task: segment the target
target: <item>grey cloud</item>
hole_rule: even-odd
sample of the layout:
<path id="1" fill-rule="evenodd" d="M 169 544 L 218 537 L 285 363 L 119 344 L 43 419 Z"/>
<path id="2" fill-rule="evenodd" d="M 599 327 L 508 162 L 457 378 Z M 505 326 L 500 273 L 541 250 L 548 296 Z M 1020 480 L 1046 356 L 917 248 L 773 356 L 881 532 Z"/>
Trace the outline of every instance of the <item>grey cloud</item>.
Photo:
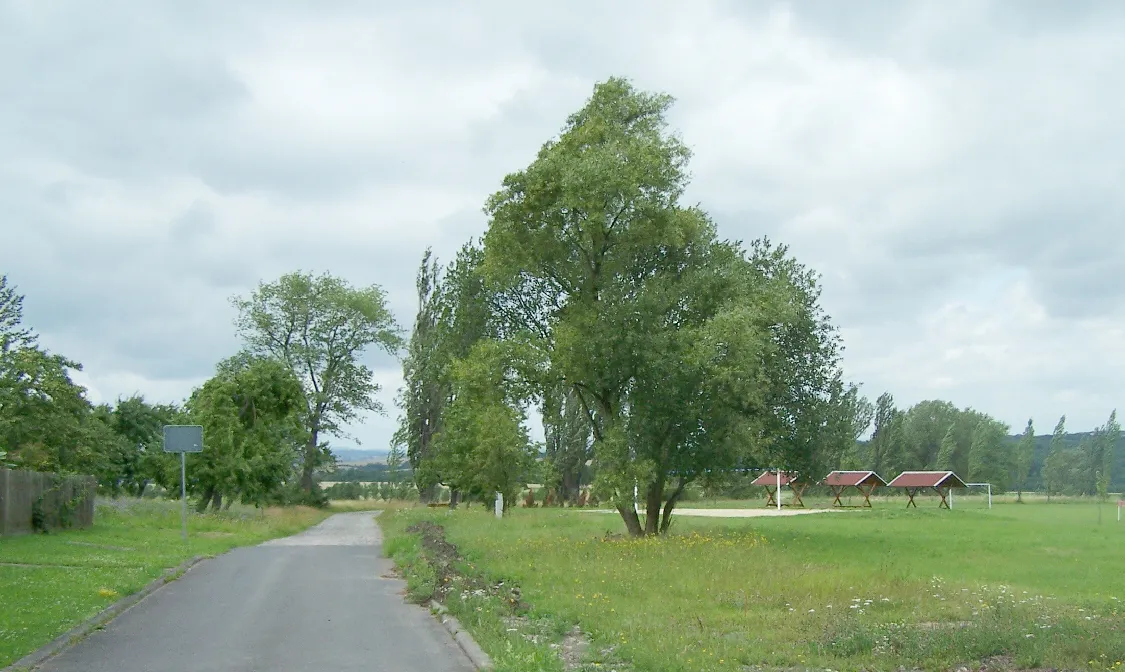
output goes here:
<path id="1" fill-rule="evenodd" d="M 61 349 L 86 361 L 89 374 L 131 372 L 155 381 L 204 377 L 237 346 L 227 298 L 294 268 L 332 271 L 358 285 L 382 284 L 399 323 L 409 328 L 415 311 L 414 274 L 427 244 L 444 262 L 487 225 L 480 209 L 506 173 L 523 168 L 586 97 L 595 81 L 620 73 L 678 98 L 671 119 L 697 153 L 690 197 L 713 213 L 723 236 L 748 240 L 767 234 L 825 275 L 825 305 L 851 338 L 847 365 L 879 385 L 895 379 L 908 396 L 968 395 L 957 404 L 1002 405 L 1011 388 L 998 379 L 985 387 L 927 388 L 895 377 L 907 364 L 886 365 L 879 352 L 912 347 L 920 317 L 953 299 L 981 295 L 987 283 L 1024 276 L 1051 319 L 1121 319 L 1125 302 L 1122 278 L 1125 157 L 1122 30 L 1125 10 L 1113 3 L 993 2 L 777 2 L 532 4 L 509 1 L 458 5 L 434 0 L 378 6 L 356 0 L 319 7 L 296 1 L 234 3 L 207 0 L 197 3 L 0 4 L 0 208 L 5 214 L 0 264 L 28 296 L 28 320 Z M 256 100 L 254 66 L 297 54 L 312 78 L 344 84 L 297 103 L 334 114 L 334 93 L 367 93 L 347 103 L 394 107 L 433 100 L 422 119 L 355 115 L 317 130 Z M 469 112 L 442 89 L 490 71 L 518 83 L 480 84 L 485 103 Z M 716 43 L 726 29 L 746 27 L 749 41 L 783 10 L 792 18 L 787 31 L 766 34 L 772 52 L 749 55 L 760 43 Z M 425 218 L 369 197 L 373 189 L 448 196 L 447 204 L 417 203 Z M 1101 400 L 1115 369 L 1075 359 L 1072 376 Z M 377 43 L 380 55 L 337 56 L 334 30 L 349 44 Z M 1054 382 L 1044 377 L 1004 407 L 1032 406 L 1031 396 L 1047 397 Z M 377 443 L 389 436 L 395 411 L 358 429 Z M 394 357 L 372 352 L 365 360 L 384 377 L 400 368 Z M 328 56 L 355 68 L 355 73 L 334 71 Z M 314 39 L 328 39 L 324 48 L 297 52 Z M 871 101 L 846 89 L 870 86 Z M 816 79 L 825 68 L 844 79 Z M 386 80 L 404 89 L 383 94 Z"/>

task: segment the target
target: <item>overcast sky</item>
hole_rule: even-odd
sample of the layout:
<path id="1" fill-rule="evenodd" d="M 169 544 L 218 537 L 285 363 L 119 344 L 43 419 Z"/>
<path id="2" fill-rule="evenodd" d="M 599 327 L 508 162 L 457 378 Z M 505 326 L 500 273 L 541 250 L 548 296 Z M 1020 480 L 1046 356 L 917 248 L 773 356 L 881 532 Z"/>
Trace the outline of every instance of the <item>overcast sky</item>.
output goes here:
<path id="1" fill-rule="evenodd" d="M 1045 434 L 1064 412 L 1071 430 L 1090 430 L 1125 398 L 1125 4 L 1110 1 L 752 2 L 489 2 L 109 1 L 0 0 L 0 269 L 26 295 L 25 318 L 48 347 L 84 363 L 77 377 L 97 402 L 139 392 L 152 401 L 181 401 L 237 348 L 229 298 L 290 270 L 331 271 L 357 285 L 383 285 L 401 325 L 410 326 L 415 312 L 414 274 L 426 245 L 444 260 L 487 225 L 480 208 L 505 174 L 524 167 L 601 80 L 617 74 L 678 99 L 669 119 L 694 151 L 689 199 L 712 212 L 724 237 L 748 240 L 768 234 L 824 276 L 824 304 L 846 339 L 845 371 L 871 399 L 889 390 L 901 407 L 935 397 L 990 413 L 1020 430 L 1030 415 Z M 371 357 L 389 413 L 355 428 L 365 448 L 384 449 L 397 419 L 392 400 L 402 378 L 397 360 Z"/>

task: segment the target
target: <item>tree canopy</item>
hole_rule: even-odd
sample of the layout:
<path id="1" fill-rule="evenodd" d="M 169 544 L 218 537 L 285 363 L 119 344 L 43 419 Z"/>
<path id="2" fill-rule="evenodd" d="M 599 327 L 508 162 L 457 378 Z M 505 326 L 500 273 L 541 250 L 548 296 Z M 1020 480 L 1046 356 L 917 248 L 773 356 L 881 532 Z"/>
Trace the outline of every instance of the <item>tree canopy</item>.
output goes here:
<path id="1" fill-rule="evenodd" d="M 370 368 L 359 359 L 370 346 L 395 355 L 402 345 L 400 331 L 386 305 L 385 292 L 378 286 L 355 288 L 345 281 L 329 274 L 315 275 L 294 271 L 272 282 L 262 282 L 250 296 L 233 299 L 238 312 L 237 327 L 249 353 L 273 358 L 285 364 L 302 385 L 304 402 L 303 422 L 307 432 L 307 442 L 301 454 L 301 485 L 308 493 L 314 489 L 313 471 L 331 460 L 331 453 L 321 441 L 321 434 L 345 435 L 345 425 L 358 418 L 362 411 L 382 413 L 382 408 L 376 397 L 379 387 Z"/>

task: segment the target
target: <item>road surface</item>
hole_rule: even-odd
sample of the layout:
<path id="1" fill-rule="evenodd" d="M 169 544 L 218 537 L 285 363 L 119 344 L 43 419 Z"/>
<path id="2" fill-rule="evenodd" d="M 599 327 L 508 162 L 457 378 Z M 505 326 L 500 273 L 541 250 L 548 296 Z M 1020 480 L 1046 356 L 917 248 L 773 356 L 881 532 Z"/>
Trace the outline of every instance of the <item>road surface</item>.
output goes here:
<path id="1" fill-rule="evenodd" d="M 54 672 L 177 672 L 328 671 L 467 672 L 475 669 L 465 654 L 425 608 L 403 602 L 403 582 L 386 577 L 393 564 L 381 556 L 381 535 L 371 512 L 337 514 L 304 533 L 253 547 L 240 548 L 195 566 L 181 578 L 161 588 L 82 641 L 36 668 Z"/>

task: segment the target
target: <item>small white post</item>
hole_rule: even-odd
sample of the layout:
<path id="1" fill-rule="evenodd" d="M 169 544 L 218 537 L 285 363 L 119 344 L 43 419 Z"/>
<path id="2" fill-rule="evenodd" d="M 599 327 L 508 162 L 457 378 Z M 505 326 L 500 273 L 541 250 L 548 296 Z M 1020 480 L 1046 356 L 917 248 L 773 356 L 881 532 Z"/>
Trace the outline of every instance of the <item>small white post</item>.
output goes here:
<path id="1" fill-rule="evenodd" d="M 991 485 L 989 482 L 988 487 L 988 504 L 990 510 L 992 507 L 992 498 Z"/>
<path id="2" fill-rule="evenodd" d="M 781 512 L 781 472 L 779 468 L 776 472 L 777 478 L 776 505 L 777 511 Z"/>
<path id="3" fill-rule="evenodd" d="M 639 490 L 638 485 L 635 480 L 634 491 L 634 509 L 638 516 L 640 512 L 639 509 L 638 499 L 639 495 Z"/>
<path id="4" fill-rule="evenodd" d="M 503 514 L 503 496 L 501 492 L 496 492 L 495 507 L 495 515 L 498 519 L 502 518 Z"/>
<path id="5" fill-rule="evenodd" d="M 1117 517 L 1119 523 L 1121 520 L 1121 511 L 1124 504 L 1125 506 L 1125 500 L 1118 500 L 1117 505 L 1118 503 L 1117 510 Z"/>
<path id="6" fill-rule="evenodd" d="M 949 506 L 950 510 L 952 510 L 954 505 L 954 488 L 951 487 L 949 490 Z"/>

